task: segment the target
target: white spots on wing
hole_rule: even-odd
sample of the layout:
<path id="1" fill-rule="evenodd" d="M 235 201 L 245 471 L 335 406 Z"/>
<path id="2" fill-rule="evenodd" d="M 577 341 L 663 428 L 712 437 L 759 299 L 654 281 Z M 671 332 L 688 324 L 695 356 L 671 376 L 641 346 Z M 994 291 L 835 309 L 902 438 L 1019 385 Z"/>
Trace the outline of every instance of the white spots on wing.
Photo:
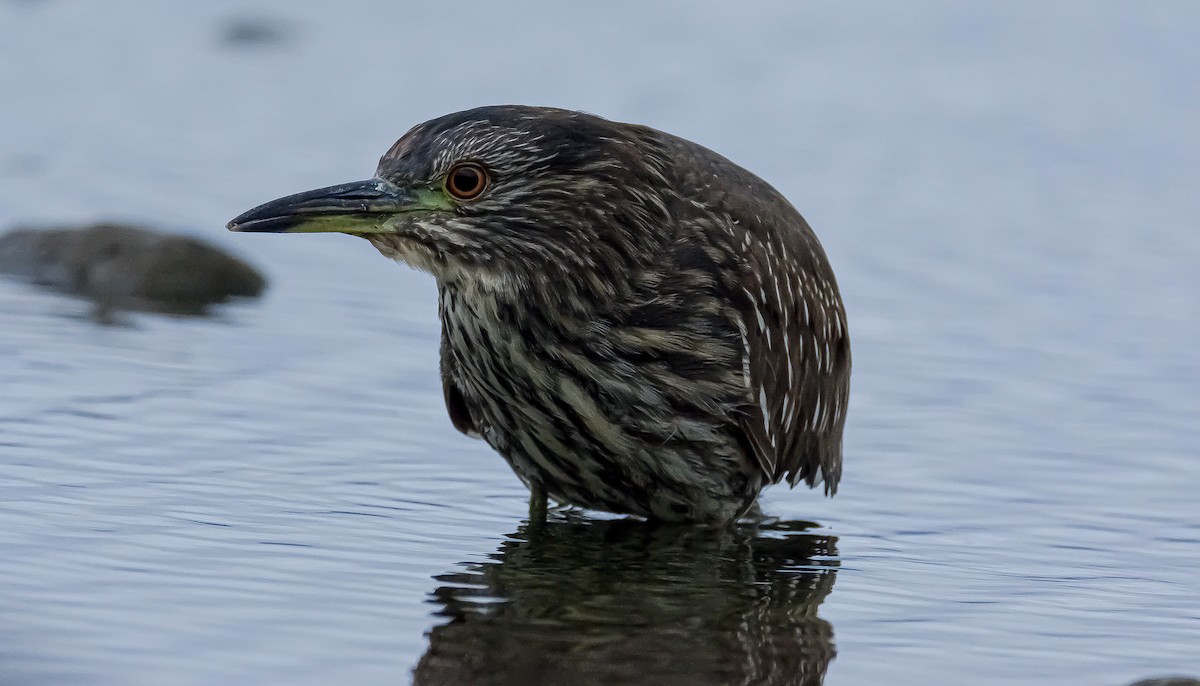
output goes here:
<path id="1" fill-rule="evenodd" d="M 768 352 L 774 349 L 774 344 L 772 338 L 772 327 L 768 327 L 764 311 L 769 311 L 771 304 L 768 299 L 766 290 L 760 285 L 757 299 L 753 300 L 756 315 L 758 322 L 759 329 L 764 336 Z"/>
<path id="2" fill-rule="evenodd" d="M 782 309 L 785 314 L 785 325 L 786 323 L 786 310 L 787 312 L 786 302 L 782 296 L 779 285 L 779 280 L 772 278 L 776 302 L 780 304 Z"/>
<path id="3" fill-rule="evenodd" d="M 793 369 L 793 357 L 791 351 L 790 341 L 792 337 L 790 331 L 785 331 L 783 336 L 784 348 L 784 356 L 786 360 L 787 377 L 788 381 L 788 387 L 791 388 L 795 386 L 796 381 Z"/>
<path id="4" fill-rule="evenodd" d="M 750 353 L 750 346 L 748 338 L 748 333 L 745 321 L 739 316 L 736 321 L 739 330 L 742 346 L 742 366 L 744 385 L 748 391 L 752 388 L 751 366 Z"/>
<path id="5" fill-rule="evenodd" d="M 845 320 L 839 296 L 831 277 L 803 267 L 811 262 L 806 259 L 795 261 L 793 252 L 805 250 L 804 245 L 761 225 L 761 218 L 754 218 L 758 223 L 743 222 L 742 233 L 729 243 L 745 262 L 743 287 L 743 321 L 740 325 L 744 346 L 750 345 L 752 356 L 743 363 L 743 376 L 749 375 L 749 400 L 756 399 L 762 425 L 761 449 L 767 451 L 766 459 L 785 468 L 796 463 L 796 452 L 810 449 L 806 437 L 840 426 L 843 418 L 844 390 L 832 378 L 839 363 L 839 338 L 845 335 Z M 826 476 L 819 470 L 814 475 L 819 482 Z"/>
<path id="6" fill-rule="evenodd" d="M 772 429 L 771 414 L 766 392 L 765 385 L 759 389 L 759 406 L 762 413 L 762 417 L 765 434 L 769 437 L 770 444 L 774 448 L 777 444 L 777 440 L 775 433 Z"/>

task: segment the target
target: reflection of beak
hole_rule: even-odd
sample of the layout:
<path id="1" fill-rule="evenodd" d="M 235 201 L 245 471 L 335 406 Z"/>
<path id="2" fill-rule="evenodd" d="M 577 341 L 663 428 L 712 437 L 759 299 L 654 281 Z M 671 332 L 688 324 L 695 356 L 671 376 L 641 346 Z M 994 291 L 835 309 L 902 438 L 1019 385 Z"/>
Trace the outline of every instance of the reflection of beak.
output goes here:
<path id="1" fill-rule="evenodd" d="M 450 209 L 442 194 L 428 189 L 405 188 L 378 178 L 334 186 L 304 192 L 267 202 L 240 215 L 227 224 L 228 230 L 242 232 L 340 232 L 353 234 L 388 233 L 395 231 L 393 218 L 400 213 Z"/>

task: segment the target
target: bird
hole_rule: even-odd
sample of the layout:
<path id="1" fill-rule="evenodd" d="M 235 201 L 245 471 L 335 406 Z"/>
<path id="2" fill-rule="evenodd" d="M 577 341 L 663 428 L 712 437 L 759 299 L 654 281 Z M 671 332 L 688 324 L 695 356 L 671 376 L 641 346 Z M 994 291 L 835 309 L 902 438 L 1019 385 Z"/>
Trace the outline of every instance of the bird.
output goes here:
<path id="1" fill-rule="evenodd" d="M 849 397 L 851 358 L 845 309 L 829 259 L 811 227 L 787 199 L 763 179 L 704 146 L 658 130 L 569 109 L 499 104 L 448 114 L 414 126 L 381 157 L 374 178 L 290 195 L 255 207 L 227 223 L 231 231 L 281 233 L 339 232 L 364 238 L 385 256 L 435 277 L 441 327 L 440 372 L 447 412 L 456 430 L 484 441 L 503 457 L 531 492 L 531 510 L 554 503 L 665 522 L 730 523 L 750 513 L 762 488 L 786 480 L 835 494 L 842 471 L 842 441 Z M 375 293 L 383 303 L 397 294 Z"/>

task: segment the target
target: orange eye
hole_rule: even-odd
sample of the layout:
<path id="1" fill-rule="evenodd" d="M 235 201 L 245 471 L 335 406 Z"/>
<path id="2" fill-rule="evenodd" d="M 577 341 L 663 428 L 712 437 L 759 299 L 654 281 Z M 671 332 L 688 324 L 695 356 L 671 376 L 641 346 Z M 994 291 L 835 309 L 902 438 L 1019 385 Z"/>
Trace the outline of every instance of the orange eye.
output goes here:
<path id="1" fill-rule="evenodd" d="M 446 176 L 445 185 L 446 190 L 454 197 L 461 200 L 470 200 L 476 198 L 486 189 L 488 182 L 488 175 L 486 170 L 480 165 L 476 163 L 460 163 L 451 168 Z"/>

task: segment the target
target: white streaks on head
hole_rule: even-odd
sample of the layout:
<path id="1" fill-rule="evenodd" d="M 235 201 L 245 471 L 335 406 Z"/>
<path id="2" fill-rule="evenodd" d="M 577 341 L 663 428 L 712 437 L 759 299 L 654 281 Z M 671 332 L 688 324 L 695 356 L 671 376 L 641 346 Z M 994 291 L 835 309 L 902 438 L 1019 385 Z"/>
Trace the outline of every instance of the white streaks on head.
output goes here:
<path id="1" fill-rule="evenodd" d="M 557 151 L 545 149 L 545 134 L 533 134 L 527 131 L 496 126 L 486 121 L 471 121 L 438 134 L 433 141 L 437 154 L 433 162 L 433 174 L 435 178 L 444 175 L 453 164 L 466 160 L 480 161 L 496 169 L 508 168 L 511 173 L 543 166 L 557 155 Z"/>

